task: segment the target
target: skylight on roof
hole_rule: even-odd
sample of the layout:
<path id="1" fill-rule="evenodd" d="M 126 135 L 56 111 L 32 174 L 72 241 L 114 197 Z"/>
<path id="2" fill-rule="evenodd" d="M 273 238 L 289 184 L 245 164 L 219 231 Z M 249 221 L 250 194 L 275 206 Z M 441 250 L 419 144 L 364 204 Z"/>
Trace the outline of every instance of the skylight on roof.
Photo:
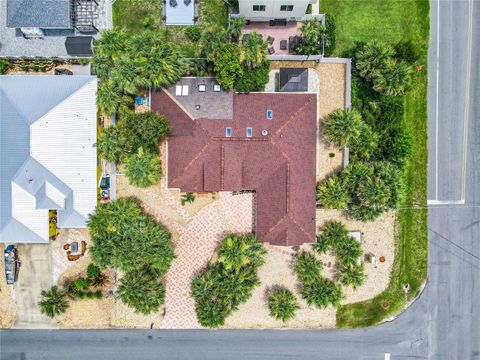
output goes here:
<path id="1" fill-rule="evenodd" d="M 246 136 L 248 137 L 252 137 L 253 133 L 253 129 L 251 127 L 247 127 L 246 130 Z"/>
<path id="2" fill-rule="evenodd" d="M 268 120 L 272 120 L 273 118 L 273 111 L 270 109 L 268 109 L 267 112 L 267 118 Z"/>
<path id="3" fill-rule="evenodd" d="M 226 137 L 231 137 L 232 135 L 232 129 L 231 127 L 227 127 L 226 130 Z"/>

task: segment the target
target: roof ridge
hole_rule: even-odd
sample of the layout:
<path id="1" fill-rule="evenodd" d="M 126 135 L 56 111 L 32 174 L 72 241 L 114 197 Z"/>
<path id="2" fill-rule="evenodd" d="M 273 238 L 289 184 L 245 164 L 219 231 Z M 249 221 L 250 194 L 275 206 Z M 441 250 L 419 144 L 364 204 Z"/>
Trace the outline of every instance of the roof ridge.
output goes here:
<path id="1" fill-rule="evenodd" d="M 315 239 L 311 237 L 305 229 L 289 214 L 287 216 L 291 219 L 296 226 L 310 239 L 313 241 L 311 242 L 315 242 Z"/>
<path id="2" fill-rule="evenodd" d="M 166 89 L 162 88 L 161 91 L 162 91 L 179 107 L 193 122 L 195 119 L 189 111 L 184 108 L 182 104 L 178 101 L 177 100 L 173 95 L 169 93 Z"/>
<path id="3" fill-rule="evenodd" d="M 298 110 L 293 113 L 290 117 L 281 127 L 277 129 L 273 135 L 276 135 L 286 127 L 290 122 L 298 117 L 298 114 L 305 110 L 305 109 L 314 99 L 316 102 L 316 98 L 312 97 L 304 103 Z M 271 142 L 275 144 L 273 136 L 269 139 L 271 139 Z"/>

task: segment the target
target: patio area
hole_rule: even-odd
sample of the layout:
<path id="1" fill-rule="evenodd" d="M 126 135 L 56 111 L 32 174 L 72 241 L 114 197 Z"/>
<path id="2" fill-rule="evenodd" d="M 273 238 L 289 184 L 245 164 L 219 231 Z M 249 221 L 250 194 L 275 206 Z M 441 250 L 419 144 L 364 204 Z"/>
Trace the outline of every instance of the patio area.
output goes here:
<path id="1" fill-rule="evenodd" d="M 270 43 L 269 48 L 269 55 L 285 55 L 292 54 L 295 47 L 294 41 L 297 36 L 300 36 L 300 32 L 301 22 L 297 22 L 287 22 L 286 25 L 279 25 L 271 26 L 269 22 L 252 22 L 244 27 L 242 33 L 244 36 L 253 32 L 256 32 L 257 34 L 262 36 L 262 38 Z"/>
<path id="2" fill-rule="evenodd" d="M 194 25 L 198 16 L 197 4 L 197 0 L 164 0 L 163 3 L 164 15 L 166 19 L 165 21 L 166 25 Z"/>

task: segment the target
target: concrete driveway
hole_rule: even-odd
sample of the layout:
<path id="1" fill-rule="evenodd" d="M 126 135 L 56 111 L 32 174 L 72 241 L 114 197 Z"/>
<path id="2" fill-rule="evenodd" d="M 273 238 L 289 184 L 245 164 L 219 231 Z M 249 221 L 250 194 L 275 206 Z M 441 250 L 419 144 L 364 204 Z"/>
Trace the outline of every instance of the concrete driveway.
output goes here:
<path id="1" fill-rule="evenodd" d="M 52 267 L 51 244 L 42 245 L 36 244 L 31 245 L 23 244 L 18 246 L 19 257 L 22 262 L 17 283 L 15 287 L 17 306 L 17 317 L 13 327 L 16 328 L 56 328 L 57 326 L 55 321 L 41 314 L 37 304 L 42 290 L 50 288 L 53 284 L 52 275 Z"/>

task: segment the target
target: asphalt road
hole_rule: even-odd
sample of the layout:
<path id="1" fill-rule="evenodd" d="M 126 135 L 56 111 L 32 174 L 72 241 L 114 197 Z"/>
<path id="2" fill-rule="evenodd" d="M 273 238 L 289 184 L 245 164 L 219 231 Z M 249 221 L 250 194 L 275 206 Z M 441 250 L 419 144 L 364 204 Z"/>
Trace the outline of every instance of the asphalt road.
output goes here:
<path id="1" fill-rule="evenodd" d="M 0 360 L 23 359 L 116 359 L 369 359 L 386 359 L 387 352 L 391 359 L 443 359 L 447 360 L 480 359 L 480 196 L 479 192 L 480 180 L 480 81 L 478 67 L 480 63 L 480 2 L 452 1 L 431 2 L 431 38 L 429 62 L 430 79 L 429 98 L 429 144 L 430 148 L 429 183 L 430 214 L 429 219 L 429 278 L 426 288 L 418 300 L 394 321 L 373 328 L 342 331 L 335 330 L 301 331 L 193 331 L 127 330 L 88 331 L 68 330 L 10 330 L 0 332 Z"/>

